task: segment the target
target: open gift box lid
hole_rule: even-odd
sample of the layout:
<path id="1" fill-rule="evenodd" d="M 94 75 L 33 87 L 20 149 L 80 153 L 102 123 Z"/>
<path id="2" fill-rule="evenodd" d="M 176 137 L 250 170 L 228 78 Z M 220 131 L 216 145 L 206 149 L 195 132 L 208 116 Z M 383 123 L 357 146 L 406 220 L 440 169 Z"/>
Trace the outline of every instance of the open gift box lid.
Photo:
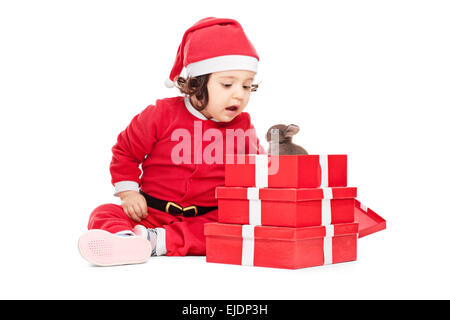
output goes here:
<path id="1" fill-rule="evenodd" d="M 361 202 L 355 199 L 355 222 L 359 222 L 358 238 L 360 238 L 382 230 L 386 229 L 386 220 L 384 219 L 372 210 L 361 204 Z"/>

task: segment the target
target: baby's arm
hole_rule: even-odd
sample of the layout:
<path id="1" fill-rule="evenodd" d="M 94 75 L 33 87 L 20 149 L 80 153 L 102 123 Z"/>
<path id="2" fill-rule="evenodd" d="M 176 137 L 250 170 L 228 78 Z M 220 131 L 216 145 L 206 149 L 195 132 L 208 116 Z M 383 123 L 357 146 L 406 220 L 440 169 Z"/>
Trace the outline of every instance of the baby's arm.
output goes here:
<path id="1" fill-rule="evenodd" d="M 124 131 L 119 134 L 117 142 L 112 149 L 113 155 L 110 167 L 112 178 L 112 182 L 116 190 L 115 195 L 120 197 L 124 211 L 134 222 L 139 222 L 147 216 L 147 206 L 145 198 L 139 193 L 140 177 L 142 172 L 139 165 L 144 161 L 145 157 L 151 153 L 153 146 L 157 139 L 156 134 L 156 127 L 159 120 L 158 111 L 155 106 L 149 106 L 145 110 L 135 117 Z"/>

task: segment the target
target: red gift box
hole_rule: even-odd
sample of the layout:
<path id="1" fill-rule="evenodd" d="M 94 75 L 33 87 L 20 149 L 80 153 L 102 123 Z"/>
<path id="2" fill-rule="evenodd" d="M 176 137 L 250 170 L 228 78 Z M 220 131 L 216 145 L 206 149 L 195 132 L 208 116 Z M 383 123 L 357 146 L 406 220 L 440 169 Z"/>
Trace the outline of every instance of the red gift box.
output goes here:
<path id="1" fill-rule="evenodd" d="M 210 262 L 243 265 L 295 269 L 356 260 L 357 254 L 357 241 L 358 223 L 351 223 L 322 226 L 299 228 L 242 225 L 214 223 L 207 223 L 204 230 L 206 238 L 206 261 Z"/>
<path id="2" fill-rule="evenodd" d="M 293 188 L 341 187 L 347 186 L 347 155 L 281 155 L 277 156 L 265 155 L 227 155 L 225 166 L 225 186 L 252 187 Z"/>
<path id="3" fill-rule="evenodd" d="M 354 221 L 354 203 L 357 189 L 353 187 L 296 189 L 288 188 L 253 188 L 231 187 L 216 187 L 216 196 L 218 203 L 218 221 L 222 223 L 243 224 L 288 227 L 297 227 L 316 226 L 340 223 L 349 223 Z"/>

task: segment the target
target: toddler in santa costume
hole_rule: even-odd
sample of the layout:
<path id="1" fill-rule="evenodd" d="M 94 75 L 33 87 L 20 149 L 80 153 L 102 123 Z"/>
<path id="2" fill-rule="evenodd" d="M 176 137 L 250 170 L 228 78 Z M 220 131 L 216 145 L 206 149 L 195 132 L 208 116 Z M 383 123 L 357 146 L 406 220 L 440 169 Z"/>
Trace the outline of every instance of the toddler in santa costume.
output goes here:
<path id="1" fill-rule="evenodd" d="M 253 84 L 259 58 L 253 46 L 247 38 L 240 24 L 231 19 L 207 18 L 199 21 L 186 31 L 179 47 L 174 65 L 166 85 L 178 87 L 184 96 L 162 99 L 149 106 L 134 118 L 125 130 L 118 135 L 117 143 L 112 147 L 113 157 L 110 167 L 115 193 L 121 200 L 121 205 L 107 204 L 97 207 L 90 215 L 87 231 L 80 237 L 78 245 L 81 255 L 91 263 L 104 266 L 145 262 L 152 255 L 182 256 L 189 255 L 205 255 L 204 223 L 217 221 L 217 201 L 215 197 L 215 188 L 224 184 L 224 173 L 225 153 L 263 153 L 248 113 L 242 112 L 248 103 L 251 91 L 255 91 L 257 86 Z M 233 143 L 230 150 L 229 141 L 236 142 L 237 138 L 229 140 L 225 138 L 229 132 L 240 132 L 249 133 L 244 143 Z M 184 67 L 187 76 L 180 76 Z M 216 147 L 215 152 L 211 152 L 212 145 Z"/>

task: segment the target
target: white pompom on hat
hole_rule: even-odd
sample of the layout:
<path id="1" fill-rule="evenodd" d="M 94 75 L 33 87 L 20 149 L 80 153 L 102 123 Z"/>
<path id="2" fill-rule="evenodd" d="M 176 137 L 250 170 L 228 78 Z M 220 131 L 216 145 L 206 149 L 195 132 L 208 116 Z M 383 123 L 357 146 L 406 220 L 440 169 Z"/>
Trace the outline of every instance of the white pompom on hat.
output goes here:
<path id="1" fill-rule="evenodd" d="M 175 82 L 171 80 L 169 79 L 171 78 L 167 78 L 165 81 L 165 86 L 168 88 L 173 88 L 175 86 Z"/>

